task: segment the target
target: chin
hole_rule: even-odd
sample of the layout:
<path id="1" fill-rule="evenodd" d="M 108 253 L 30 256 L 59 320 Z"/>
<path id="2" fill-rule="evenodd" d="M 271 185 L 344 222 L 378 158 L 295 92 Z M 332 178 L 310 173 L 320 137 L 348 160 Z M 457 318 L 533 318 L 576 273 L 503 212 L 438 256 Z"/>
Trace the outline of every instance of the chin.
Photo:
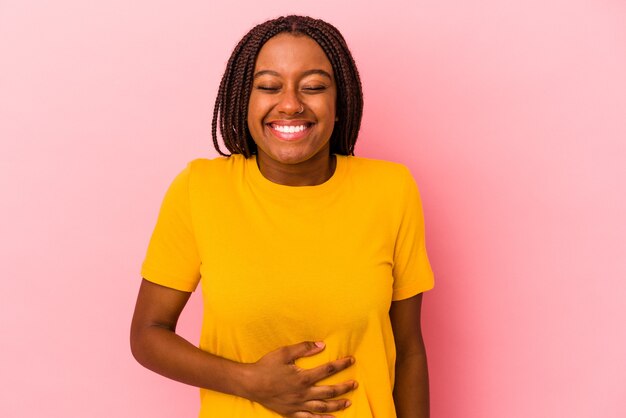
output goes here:
<path id="1" fill-rule="evenodd" d="M 280 148 L 272 150 L 268 155 L 269 157 L 277 162 L 284 164 L 297 164 L 302 163 L 311 159 L 314 159 L 319 152 L 324 152 L 321 150 L 316 151 L 309 149 L 303 149 L 299 147 L 292 147 L 284 148 L 280 147 Z"/>
<path id="2" fill-rule="evenodd" d="M 272 157 L 274 159 L 278 162 L 284 164 L 288 164 L 292 165 L 302 163 L 312 158 L 314 155 L 291 154 L 280 154 Z"/>

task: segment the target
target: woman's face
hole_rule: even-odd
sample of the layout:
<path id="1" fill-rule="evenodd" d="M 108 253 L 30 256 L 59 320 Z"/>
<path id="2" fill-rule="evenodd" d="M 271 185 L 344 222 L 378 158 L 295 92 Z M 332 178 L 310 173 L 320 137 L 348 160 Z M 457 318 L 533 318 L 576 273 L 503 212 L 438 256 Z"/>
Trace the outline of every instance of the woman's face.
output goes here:
<path id="1" fill-rule="evenodd" d="M 258 148 L 258 159 L 267 164 L 298 164 L 311 160 L 328 159 L 330 146 L 329 141 L 335 124 L 336 96 L 336 86 L 331 64 L 320 46 L 312 39 L 303 35 L 299 36 L 283 33 L 268 40 L 260 50 L 255 66 L 253 84 L 248 107 L 248 128 Z"/>

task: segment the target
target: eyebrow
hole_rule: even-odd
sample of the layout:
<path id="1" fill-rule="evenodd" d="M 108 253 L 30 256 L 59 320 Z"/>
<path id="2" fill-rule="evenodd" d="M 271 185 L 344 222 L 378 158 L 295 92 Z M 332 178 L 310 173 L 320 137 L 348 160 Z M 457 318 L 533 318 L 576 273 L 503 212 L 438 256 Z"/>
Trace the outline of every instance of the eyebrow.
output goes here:
<path id="1" fill-rule="evenodd" d="M 306 71 L 302 73 L 302 77 L 308 76 L 314 74 L 316 74 L 324 76 L 332 80 L 332 76 L 326 71 L 321 69 L 312 69 Z M 271 70 L 261 70 L 254 74 L 255 79 L 263 75 L 270 75 L 280 77 L 280 75 L 278 72 Z"/>

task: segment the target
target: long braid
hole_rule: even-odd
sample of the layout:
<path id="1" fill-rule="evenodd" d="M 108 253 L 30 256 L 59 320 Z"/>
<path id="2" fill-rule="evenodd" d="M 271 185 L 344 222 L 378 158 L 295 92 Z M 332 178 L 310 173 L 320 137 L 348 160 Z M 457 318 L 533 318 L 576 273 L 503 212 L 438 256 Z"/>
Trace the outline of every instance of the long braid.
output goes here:
<path id="1" fill-rule="evenodd" d="M 337 90 L 336 114 L 338 119 L 330 139 L 330 152 L 345 155 L 353 155 L 362 117 L 363 105 L 362 88 L 358 71 L 355 62 L 343 37 L 335 27 L 321 20 L 300 16 L 287 16 L 271 20 L 256 26 L 244 36 L 235 48 L 228 61 L 225 72 L 220 83 L 213 113 L 211 132 L 214 146 L 219 154 L 227 156 L 220 148 L 217 136 L 218 125 L 225 146 L 231 154 L 242 154 L 247 158 L 256 153 L 256 146 L 249 132 L 247 124 L 248 105 L 252 86 L 255 62 L 261 48 L 268 40 L 280 33 L 304 34 L 317 42 L 328 57 L 335 75 Z"/>

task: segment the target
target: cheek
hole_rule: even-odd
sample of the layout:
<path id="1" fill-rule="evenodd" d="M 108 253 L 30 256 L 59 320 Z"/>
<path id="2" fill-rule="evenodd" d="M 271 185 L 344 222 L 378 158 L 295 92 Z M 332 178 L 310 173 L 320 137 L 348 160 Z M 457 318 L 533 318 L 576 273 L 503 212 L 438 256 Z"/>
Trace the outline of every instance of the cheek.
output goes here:
<path id="1" fill-rule="evenodd" d="M 267 99 L 260 97 L 254 93 L 252 93 L 249 100 L 248 109 L 248 123 L 250 124 L 259 123 L 266 114 L 266 110 L 269 105 Z"/>
<path id="2" fill-rule="evenodd" d="M 334 119 L 336 115 L 336 106 L 337 100 L 336 91 L 334 91 L 332 95 L 329 98 L 327 104 L 327 109 L 329 117 L 331 117 L 332 121 L 331 121 L 333 125 L 334 123 Z"/>
<path id="3" fill-rule="evenodd" d="M 329 95 L 324 97 L 320 97 L 313 102 L 310 102 L 309 105 L 313 111 L 319 118 L 323 118 L 325 122 L 330 122 L 331 119 L 334 123 L 334 119 L 336 110 L 336 103 L 335 95 Z"/>
<path id="4" fill-rule="evenodd" d="M 327 123 L 331 126 L 333 126 L 335 122 L 336 112 L 336 105 L 334 101 L 326 104 L 325 110 L 327 121 Z"/>

